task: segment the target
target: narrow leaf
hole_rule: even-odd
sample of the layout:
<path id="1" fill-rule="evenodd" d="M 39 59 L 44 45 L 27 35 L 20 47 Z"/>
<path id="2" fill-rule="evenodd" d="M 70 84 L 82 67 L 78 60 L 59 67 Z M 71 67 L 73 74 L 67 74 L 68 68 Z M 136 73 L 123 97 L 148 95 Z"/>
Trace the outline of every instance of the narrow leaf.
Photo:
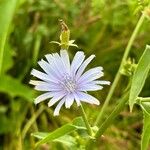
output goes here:
<path id="1" fill-rule="evenodd" d="M 69 148 L 74 149 L 72 148 L 77 146 L 77 144 L 76 139 L 73 137 L 69 135 L 65 135 L 59 138 L 54 140 L 54 142 L 59 142 L 65 145 Z M 76 147 L 76 149 L 77 149 L 77 148 Z"/>
<path id="2" fill-rule="evenodd" d="M 150 46 L 147 45 L 145 50 L 143 54 L 140 59 L 134 74 L 133 77 L 131 87 L 130 93 L 129 100 L 130 111 L 132 111 L 133 106 L 136 101 L 136 99 L 140 93 L 143 87 L 149 71 L 150 67 Z"/>
<path id="3" fill-rule="evenodd" d="M 48 136 L 49 133 L 45 132 L 34 132 L 36 133 L 32 133 L 31 135 L 39 139 L 43 139 L 47 136 Z"/>
<path id="4" fill-rule="evenodd" d="M 14 64 L 13 59 L 14 54 L 15 54 L 13 50 L 8 43 L 5 45 L 5 53 L 3 57 L 3 64 L 6 64 L 2 66 L 2 69 L 1 74 L 3 74 L 4 75 L 13 65 Z"/>
<path id="5" fill-rule="evenodd" d="M 44 138 L 37 143 L 36 146 L 36 147 L 40 145 L 54 140 L 71 132 L 75 130 L 76 130 L 76 126 L 75 126 L 71 124 L 67 124 L 63 126 L 50 133 Z"/>
<path id="6" fill-rule="evenodd" d="M 143 110 L 148 114 L 150 115 L 150 102 L 141 102 L 140 105 Z"/>
<path id="7" fill-rule="evenodd" d="M 144 122 L 142 123 L 144 123 L 142 135 L 141 144 L 141 150 L 147 150 L 148 148 L 149 143 L 150 139 L 150 115 L 148 114 L 146 113 L 148 112 L 143 111 L 144 118 Z"/>
<path id="8" fill-rule="evenodd" d="M 43 139 L 41 140 L 38 142 L 37 141 L 36 147 L 42 144 L 52 141 L 57 141 L 58 138 L 60 141 L 60 137 L 61 137 L 68 134 L 73 131 L 78 130 L 86 130 L 85 125 L 83 121 L 82 117 L 78 117 L 76 118 L 71 122 L 73 123 L 69 123 L 63 126 L 48 134 L 44 134 L 40 132 L 32 134 L 34 136 L 40 139 Z"/>
<path id="9" fill-rule="evenodd" d="M 84 129 L 85 127 L 85 122 L 84 122 L 82 117 L 77 117 L 72 121 L 73 125 L 74 125 L 80 129 L 83 127 Z"/>
<path id="10" fill-rule="evenodd" d="M 77 144 L 75 140 L 76 139 L 69 135 L 65 135 L 63 136 L 62 136 L 58 138 L 53 140 L 53 142 L 58 142 L 62 143 L 67 146 L 69 147 L 74 146 Z M 46 138 L 46 135 L 47 137 L 49 133 L 45 132 L 38 132 L 34 133 L 31 135 L 41 140 L 42 139 Z"/>
<path id="11" fill-rule="evenodd" d="M 8 33 L 10 24 L 12 20 L 14 12 L 15 12 L 15 9 L 17 5 L 18 0 L 1 0 L 0 3 L 0 75 L 2 70 L 3 61 L 4 57 L 3 59 L 4 53 L 5 45 Z"/>

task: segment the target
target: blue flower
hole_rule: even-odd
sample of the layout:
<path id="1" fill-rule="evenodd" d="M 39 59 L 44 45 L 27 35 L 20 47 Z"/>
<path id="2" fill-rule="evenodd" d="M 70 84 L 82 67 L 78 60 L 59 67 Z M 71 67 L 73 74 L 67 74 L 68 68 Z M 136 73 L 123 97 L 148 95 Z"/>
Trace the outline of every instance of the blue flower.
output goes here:
<path id="1" fill-rule="evenodd" d="M 60 55 L 57 53 L 50 54 L 46 55 L 46 61 L 42 59 L 42 60 L 38 62 L 39 66 L 43 69 L 44 73 L 35 69 L 31 70 L 31 74 L 39 79 L 40 80 L 32 80 L 31 79 L 30 84 L 35 85 L 35 89 L 39 91 L 44 91 L 45 93 L 39 96 L 35 99 L 35 104 L 39 103 L 47 99 L 51 99 L 48 103 L 49 107 L 53 105 L 58 102 L 58 104 L 55 109 L 54 112 L 54 116 L 59 115 L 59 111 L 64 103 L 66 108 L 70 108 L 74 101 L 76 101 L 78 107 L 82 101 L 87 103 L 99 105 L 101 103 L 96 98 L 88 94 L 87 95 L 87 91 L 93 91 L 100 90 L 102 89 L 104 84 L 109 85 L 110 83 L 109 81 L 97 80 L 99 78 L 103 76 L 104 75 L 102 67 L 96 67 L 89 70 L 85 72 L 84 71 L 87 66 L 95 56 L 96 55 L 92 55 L 85 60 L 85 57 L 84 52 L 80 51 L 77 52 L 74 57 L 72 63 L 70 63 L 69 56 L 66 50 L 60 50 Z"/>

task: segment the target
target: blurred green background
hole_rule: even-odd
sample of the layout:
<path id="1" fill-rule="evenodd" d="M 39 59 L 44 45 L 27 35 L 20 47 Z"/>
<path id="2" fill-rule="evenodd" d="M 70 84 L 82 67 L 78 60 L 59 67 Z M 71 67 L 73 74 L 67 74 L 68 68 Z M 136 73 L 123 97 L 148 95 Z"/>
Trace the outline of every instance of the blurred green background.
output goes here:
<path id="1" fill-rule="evenodd" d="M 85 52 L 87 57 L 92 54 L 96 54 L 96 58 L 90 66 L 103 66 L 105 74 L 104 79 L 112 82 L 120 64 L 125 48 L 144 7 L 147 5 L 147 1 L 133 0 L 67 0 L 0 0 L 0 59 L 1 63 L 0 82 L 0 149 L 9 150 L 33 149 L 33 147 L 37 139 L 31 136 L 31 133 L 38 131 L 50 132 L 56 129 L 62 125 L 70 121 L 77 116 L 80 116 L 79 108 L 77 108 L 75 104 L 68 110 L 62 109 L 59 117 L 53 117 L 53 108 L 47 108 L 47 101 L 37 106 L 36 107 L 33 103 L 34 98 L 38 95 L 28 83 L 31 77 L 30 72 L 32 68 L 39 68 L 37 65 L 37 61 L 44 57 L 45 54 L 55 52 L 59 52 L 60 47 L 54 44 L 48 43 L 51 41 L 59 41 L 60 31 L 59 19 L 63 19 L 68 26 L 71 32 L 71 39 L 74 39 L 79 48 L 70 47 L 69 51 L 73 56 L 77 50 L 81 50 Z M 142 126 L 142 113 L 139 107 L 135 107 L 133 114 L 129 113 L 128 107 L 126 107 L 107 131 L 105 132 L 104 137 L 100 138 L 98 145 L 95 146 L 95 149 L 108 150 L 138 150 L 140 146 L 140 141 Z M 132 47 L 130 55 L 132 59 L 134 58 L 136 63 L 143 52 L 146 44 L 150 44 L 150 23 L 148 18 L 144 23 Z M 92 124 L 101 108 L 109 90 L 108 86 L 101 91 L 93 93 L 101 102 L 101 106 L 91 106 L 87 104 L 85 106 L 89 120 Z M 103 119 L 107 117 L 116 105 L 118 99 L 123 93 L 127 85 L 128 77 L 123 76 L 117 87 L 114 95 Z M 40 148 L 44 150 L 51 149 L 68 149 L 68 147 L 57 142 L 52 142 L 54 143 L 46 144 Z M 148 78 L 145 86 L 141 96 L 150 96 L 150 79 Z"/>

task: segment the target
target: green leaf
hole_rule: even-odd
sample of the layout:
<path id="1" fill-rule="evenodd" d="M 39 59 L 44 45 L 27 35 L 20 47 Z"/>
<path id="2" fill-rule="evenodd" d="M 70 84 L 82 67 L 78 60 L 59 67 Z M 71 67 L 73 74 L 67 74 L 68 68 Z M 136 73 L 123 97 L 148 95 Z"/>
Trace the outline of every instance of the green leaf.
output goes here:
<path id="1" fill-rule="evenodd" d="M 84 121 L 82 117 L 77 117 L 72 121 L 73 125 L 74 125 L 80 129 L 83 129 L 81 128 L 85 129 L 85 125 Z"/>
<path id="2" fill-rule="evenodd" d="M 81 117 L 78 117 L 74 119 L 72 123 L 69 123 L 59 128 L 45 136 L 45 134 L 41 133 L 37 133 L 33 134 L 35 136 L 42 139 L 41 141 L 40 139 L 40 141 L 36 143 L 36 147 L 40 145 L 48 142 L 53 141 L 61 137 L 70 133 L 71 132 L 79 129 L 80 130 L 85 130 L 87 129 L 83 126 L 83 122 L 81 121 L 83 121 Z M 44 135 L 45 137 L 43 138 Z M 77 126 L 78 125 L 80 126 Z"/>
<path id="3" fill-rule="evenodd" d="M 140 104 L 141 108 L 148 114 L 150 115 L 150 102 L 142 102 L 141 100 Z"/>
<path id="4" fill-rule="evenodd" d="M 136 101 L 136 99 L 140 93 L 143 87 L 149 71 L 150 67 L 150 46 L 147 45 L 145 50 L 143 54 L 140 59 L 136 69 L 134 73 L 131 85 L 130 95 L 129 97 L 129 101 L 130 111 L 132 111 L 133 106 Z"/>
<path id="5" fill-rule="evenodd" d="M 148 148 L 150 137 L 150 115 L 148 114 L 146 113 L 148 112 L 143 111 L 144 119 L 144 123 L 142 135 L 141 144 L 141 150 L 147 150 Z"/>
<path id="6" fill-rule="evenodd" d="M 68 147 L 72 148 L 71 149 L 76 146 L 77 146 L 77 143 L 75 138 L 69 135 L 65 135 L 59 138 L 54 140 L 54 142 L 58 142 L 62 143 Z"/>
<path id="7" fill-rule="evenodd" d="M 71 132 L 77 129 L 76 126 L 75 126 L 71 124 L 67 124 L 63 126 L 50 133 L 44 138 L 37 143 L 36 146 L 36 147 L 40 145 L 54 140 Z"/>
<path id="8" fill-rule="evenodd" d="M 47 136 L 48 136 L 49 133 L 45 132 L 34 132 L 36 133 L 32 133 L 31 135 L 39 139 L 43 139 Z"/>
<path id="9" fill-rule="evenodd" d="M 5 54 L 3 58 L 3 64 L 6 64 L 2 66 L 2 74 L 4 75 L 8 70 L 12 68 L 13 64 L 13 57 L 15 54 L 11 47 L 7 44 L 6 43 L 5 50 Z"/>
<path id="10" fill-rule="evenodd" d="M 67 135 L 63 135 L 65 136 L 62 136 L 58 138 L 53 140 L 53 142 L 58 142 L 62 143 L 67 146 L 70 147 L 78 145 L 77 144 L 75 138 L 71 137 L 73 136 Z M 38 133 L 34 133 L 31 135 L 39 139 L 43 139 L 47 137 L 45 136 L 48 136 L 49 133 L 45 132 L 36 132 Z"/>
<path id="11" fill-rule="evenodd" d="M 20 81 L 9 76 L 4 75 L 6 76 L 1 76 L 0 79 L 0 92 L 2 92 L 7 93 L 13 97 L 18 96 L 22 97 L 31 102 L 31 100 L 32 102 L 35 96 L 35 94 L 33 90 L 25 85 L 24 86 L 21 82 L 20 84 Z"/>
<path id="12" fill-rule="evenodd" d="M 0 134 L 4 134 L 5 132 L 5 134 L 11 132 L 12 131 L 12 125 L 10 126 L 11 125 L 8 125 L 12 123 L 10 117 L 9 117 L 5 115 L 3 114 L 5 113 L 0 113 Z M 14 129 L 13 128 L 13 130 L 14 130 Z"/>
<path id="13" fill-rule="evenodd" d="M 9 29 L 10 24 L 13 17 L 13 15 L 15 11 L 16 5 L 17 7 L 17 1 L 19 0 L 1 0 L 0 3 L 0 74 L 2 70 L 2 69 L 4 53 L 5 45 Z"/>
<path id="14" fill-rule="evenodd" d="M 17 3 L 18 0 L 1 0 L 0 3 L 0 23 L 1 21 L 0 26 L 0 35 L 2 35 L 6 32 L 7 32 L 8 29 L 14 13 Z"/>

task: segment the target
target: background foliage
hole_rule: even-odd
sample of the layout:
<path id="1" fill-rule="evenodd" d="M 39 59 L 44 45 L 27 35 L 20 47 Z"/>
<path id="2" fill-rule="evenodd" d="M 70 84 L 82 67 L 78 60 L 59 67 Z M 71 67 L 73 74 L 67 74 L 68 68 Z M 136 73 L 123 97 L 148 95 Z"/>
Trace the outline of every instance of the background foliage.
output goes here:
<path id="1" fill-rule="evenodd" d="M 84 50 L 87 56 L 91 54 L 96 54 L 96 58 L 91 66 L 100 65 L 104 67 L 105 75 L 104 79 L 108 79 L 112 82 L 117 71 L 125 48 L 144 6 L 146 5 L 147 1 L 129 0 L 91 0 L 83 1 L 75 0 L 73 1 L 67 0 L 0 0 L 0 93 L 0 149 L 10 150 L 13 149 L 32 149 L 37 139 L 30 135 L 31 133 L 41 131 L 50 132 L 64 124 L 72 121 L 73 118 L 81 114 L 75 104 L 70 110 L 62 109 L 59 117 L 53 117 L 53 107 L 48 109 L 46 102 L 40 105 L 36 106 L 32 103 L 37 94 L 28 84 L 31 77 L 30 74 L 32 67 L 37 67 L 37 61 L 45 56 L 45 54 L 59 51 L 60 47 L 59 46 L 48 43 L 53 40 L 59 40 L 60 30 L 58 19 L 63 19 L 68 25 L 71 32 L 71 39 L 75 39 L 80 49 L 78 49 L 71 47 L 69 51 L 72 56 L 77 50 Z M 119 150 L 120 148 L 123 150 L 136 150 L 140 147 L 140 143 L 142 126 L 142 110 L 137 106 L 135 106 L 133 113 L 129 113 L 129 109 L 127 106 L 120 114 L 115 121 L 100 140 L 97 146 L 101 149 Z M 137 63 L 144 49 L 146 44 L 150 44 L 150 34 L 149 21 L 146 19 L 135 41 L 131 51 L 130 56 Z M 86 111 L 90 122 L 93 123 L 107 95 L 109 88 L 105 87 L 102 91 L 93 94 L 102 102 L 100 107 L 85 105 Z M 124 76 L 119 83 L 116 91 L 104 117 L 104 119 L 107 117 L 115 106 L 117 101 L 124 91 L 127 85 L 127 77 Z M 66 144 L 62 144 L 63 138 L 59 141 L 55 141 L 50 144 L 45 144 L 41 149 L 47 149 L 51 148 L 56 149 L 67 149 L 68 145 Z M 141 96 L 150 96 L 150 78 L 148 78 L 141 94 Z M 79 141 L 84 143 L 85 142 L 78 138 L 78 133 L 74 132 L 76 140 L 71 137 L 65 137 L 69 140 L 76 143 L 78 148 Z"/>

